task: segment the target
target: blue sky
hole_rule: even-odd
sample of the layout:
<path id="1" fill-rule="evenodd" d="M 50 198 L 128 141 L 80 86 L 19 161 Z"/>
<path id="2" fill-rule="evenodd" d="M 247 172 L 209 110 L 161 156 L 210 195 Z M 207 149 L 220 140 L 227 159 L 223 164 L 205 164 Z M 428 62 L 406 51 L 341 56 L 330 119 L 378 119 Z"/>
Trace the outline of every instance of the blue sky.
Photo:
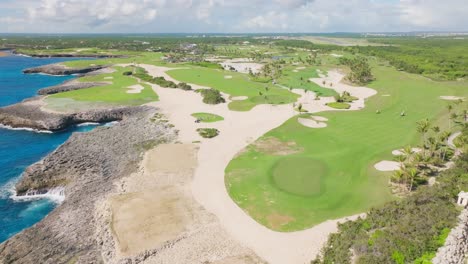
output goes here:
<path id="1" fill-rule="evenodd" d="M 186 33 L 197 32 L 241 33 L 270 32 L 337 32 L 428 31 L 468 31 L 468 0 L 297 0 L 13 0 L 0 0 L 0 32 L 76 33 L 159 33 L 182 32 Z"/>

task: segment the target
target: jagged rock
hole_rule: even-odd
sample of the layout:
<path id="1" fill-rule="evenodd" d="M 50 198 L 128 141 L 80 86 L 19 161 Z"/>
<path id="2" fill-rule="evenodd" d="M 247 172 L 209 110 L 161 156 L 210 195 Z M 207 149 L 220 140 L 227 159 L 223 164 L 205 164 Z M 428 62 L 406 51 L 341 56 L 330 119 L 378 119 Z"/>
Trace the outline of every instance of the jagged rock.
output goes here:
<path id="1" fill-rule="evenodd" d="M 48 95 L 63 92 L 88 88 L 107 85 L 107 83 L 97 82 L 80 82 L 75 80 L 71 80 L 58 85 L 45 88 L 39 90 L 38 93 L 40 95 Z"/>
<path id="2" fill-rule="evenodd" d="M 459 224 L 453 229 L 452 229 L 447 238 L 444 246 L 438 249 L 436 257 L 431 260 L 435 264 L 464 264 L 468 254 L 468 247 L 467 243 L 468 239 L 468 209 L 464 209 L 459 217 Z"/>
<path id="3" fill-rule="evenodd" d="M 71 68 L 61 64 L 48 64 L 50 65 L 46 65 L 27 69 L 23 70 L 23 73 L 27 74 L 32 73 L 41 73 L 53 75 L 65 75 L 80 74 L 84 74 L 102 69 L 107 67 L 109 66 L 103 65 L 99 65 L 80 68 Z"/>
<path id="4" fill-rule="evenodd" d="M 93 211 L 95 207 L 95 202 L 103 198 L 114 188 L 113 182 L 132 173 L 137 170 L 143 152 L 150 146 L 164 142 L 172 142 L 175 138 L 174 131 L 166 124 L 151 121 L 150 117 L 157 111 L 153 108 L 147 107 L 138 107 L 139 111 L 127 116 L 118 124 L 111 127 L 99 127 L 90 132 L 84 133 L 75 133 L 62 146 L 38 163 L 31 166 L 27 169 L 18 185 L 22 190 L 33 189 L 39 186 L 45 189 L 58 185 L 65 187 L 65 201 L 40 222 L 16 235 L 0 245 L 0 263 L 5 264 L 16 263 L 20 264 L 27 263 L 55 264 L 66 263 L 102 263 L 102 258 L 99 246 L 99 241 L 95 239 L 95 221 Z"/>
<path id="5" fill-rule="evenodd" d="M 108 109 L 97 109 L 84 112 L 72 113 L 59 113 L 42 111 L 41 107 L 43 106 L 41 97 L 36 97 L 36 98 L 23 101 L 23 102 L 6 107 L 0 108 L 0 124 L 1 124 L 15 128 L 29 128 L 37 130 L 59 131 L 67 128 L 72 125 L 87 122 L 108 122 L 121 120 L 125 115 L 129 115 L 139 111 L 138 107 L 116 107 Z"/>

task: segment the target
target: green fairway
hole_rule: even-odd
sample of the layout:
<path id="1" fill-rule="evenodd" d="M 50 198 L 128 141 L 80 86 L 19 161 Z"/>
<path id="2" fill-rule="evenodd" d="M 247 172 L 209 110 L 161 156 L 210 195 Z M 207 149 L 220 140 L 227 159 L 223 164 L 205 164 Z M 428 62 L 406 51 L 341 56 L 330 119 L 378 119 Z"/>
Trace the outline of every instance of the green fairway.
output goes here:
<path id="1" fill-rule="evenodd" d="M 224 118 L 218 115 L 213 114 L 209 113 L 195 113 L 191 115 L 202 122 L 207 123 L 209 123 L 216 122 L 224 120 Z"/>
<path id="2" fill-rule="evenodd" d="M 124 76 L 122 73 L 126 71 L 131 71 L 132 67 L 115 67 L 116 71 L 113 73 L 103 74 L 81 78 L 78 80 L 85 82 L 109 82 L 108 85 L 77 90 L 55 94 L 48 97 L 48 99 L 71 99 L 75 101 L 83 101 L 93 103 L 102 103 L 120 105 L 139 105 L 158 100 L 158 96 L 151 88 L 148 84 L 138 82 L 138 80 L 130 76 Z M 130 87 L 136 85 L 140 85 L 144 88 L 136 93 L 128 93 L 131 89 Z"/>
<path id="3" fill-rule="evenodd" d="M 310 78 L 319 78 L 315 67 L 308 67 L 288 66 L 283 70 L 283 74 L 277 81 L 278 84 L 291 88 L 305 89 L 306 90 L 315 92 L 318 95 L 327 97 L 334 96 L 338 94 L 332 89 L 322 87 L 318 85 L 313 82 L 309 81 Z"/>
<path id="4" fill-rule="evenodd" d="M 295 102 L 299 96 L 285 89 L 266 84 L 264 83 L 254 82 L 248 79 L 248 75 L 234 72 L 205 68 L 195 67 L 197 68 L 171 70 L 167 73 L 172 77 L 180 81 L 190 83 L 211 87 L 232 96 L 247 96 L 248 100 L 236 101 L 229 103 L 229 109 L 237 111 L 248 111 L 258 104 L 283 104 Z"/>
<path id="5" fill-rule="evenodd" d="M 363 212 L 372 207 L 393 199 L 388 183 L 390 173 L 379 172 L 372 166 L 377 162 L 385 159 L 392 160 L 391 150 L 418 143 L 421 137 L 416 130 L 416 122 L 427 117 L 444 131 L 448 126 L 448 115 L 447 106 L 449 102 L 438 98 L 442 95 L 468 96 L 468 82 L 435 82 L 420 76 L 401 72 L 389 67 L 377 66 L 372 70 L 377 80 L 368 86 L 377 90 L 378 94 L 367 100 L 365 109 L 359 111 L 341 112 L 325 112 L 317 114 L 328 118 L 327 127 L 319 129 L 309 128 L 299 124 L 296 117 L 292 118 L 279 127 L 267 133 L 262 139 L 275 138 L 283 142 L 294 142 L 303 149 L 299 152 L 280 155 L 275 155 L 251 145 L 243 152 L 230 162 L 226 170 L 226 187 L 233 200 L 258 222 L 272 229 L 280 231 L 292 231 L 305 229 L 329 219 L 334 219 Z M 406 116 L 399 116 L 402 111 L 406 111 Z"/>

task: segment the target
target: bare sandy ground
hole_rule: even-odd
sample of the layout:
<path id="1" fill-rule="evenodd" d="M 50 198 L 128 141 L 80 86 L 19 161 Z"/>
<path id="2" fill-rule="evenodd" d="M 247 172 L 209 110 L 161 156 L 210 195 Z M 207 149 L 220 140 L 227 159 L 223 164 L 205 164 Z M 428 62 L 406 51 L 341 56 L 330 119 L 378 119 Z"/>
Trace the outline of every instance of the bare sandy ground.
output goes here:
<path id="1" fill-rule="evenodd" d="M 177 89 L 165 89 L 152 84 L 153 89 L 158 93 L 161 101 L 150 104 L 159 108 L 179 131 L 179 140 L 183 143 L 199 142 L 198 163 L 191 186 L 191 191 L 196 201 L 200 203 L 205 209 L 217 216 L 223 229 L 243 245 L 253 250 L 256 254 L 270 263 L 307 263 L 317 255 L 330 233 L 336 231 L 338 222 L 357 218 L 358 216 L 336 220 L 330 220 L 303 231 L 284 233 L 272 231 L 257 223 L 232 201 L 227 192 L 224 181 L 224 169 L 236 154 L 265 133 L 276 127 L 297 114 L 291 105 L 258 105 L 248 112 L 233 112 L 228 109 L 227 104 L 213 105 L 203 104 L 199 94 Z M 352 87 L 338 84 L 342 75 L 332 73 L 328 78 L 336 83 L 336 90 L 348 90 L 362 101 L 362 107 L 365 99 L 376 92 L 366 87 Z M 301 100 L 311 112 L 317 112 L 325 110 L 333 110 L 323 105 L 326 99 L 314 100 L 315 96 L 312 92 L 306 94 L 300 90 L 292 90 L 302 95 Z M 211 124 L 193 122 L 189 115 L 196 112 L 207 112 L 216 114 L 224 117 L 225 121 Z M 219 129 L 221 133 L 218 137 L 211 139 L 202 139 L 195 130 L 201 127 L 211 127 Z M 152 76 L 163 76 L 170 80 L 174 80 L 164 72 L 169 68 L 146 65 L 142 65 Z M 319 77 L 316 82 L 321 82 Z M 353 108 L 358 110 L 358 105 Z"/>
<path id="2" fill-rule="evenodd" d="M 246 96 L 238 96 L 234 97 L 231 97 L 231 100 L 236 101 L 241 101 L 246 100 L 249 98 Z"/>
<path id="3" fill-rule="evenodd" d="M 384 160 L 384 161 L 379 162 L 374 165 L 374 168 L 380 171 L 393 171 L 400 170 L 400 163 L 399 163 L 395 161 L 388 161 Z"/>
<path id="4" fill-rule="evenodd" d="M 141 93 L 142 90 L 144 90 L 144 87 L 142 85 L 138 84 L 137 84 L 135 85 L 134 85 L 127 87 L 128 89 L 126 93 L 132 94 L 136 94 Z"/>
<path id="5" fill-rule="evenodd" d="M 200 263 L 240 263 L 251 264 L 264 263 L 253 252 L 236 241 L 222 228 L 217 218 L 205 210 L 193 199 L 190 186 L 194 171 L 197 164 L 197 146 L 193 144 L 162 144 L 147 152 L 141 165 L 141 170 L 117 183 L 118 189 L 117 193 L 100 205 L 99 211 L 103 211 L 107 208 L 108 214 L 98 219 L 110 219 L 108 224 L 102 225 L 110 227 L 111 239 L 104 239 L 103 248 L 111 252 L 103 256 L 106 263 Z M 102 231 L 98 235 L 104 236 Z"/>
<path id="6" fill-rule="evenodd" d="M 404 150 L 402 149 L 397 149 L 399 150 L 394 150 L 392 151 L 392 155 L 395 155 L 396 156 L 404 154 Z M 411 149 L 412 153 L 417 153 L 423 151 L 419 148 L 413 148 Z"/>
<path id="7" fill-rule="evenodd" d="M 229 70 L 231 66 L 233 68 L 238 72 L 245 73 L 249 73 L 249 69 L 250 70 L 254 73 L 256 73 L 260 72 L 263 67 L 263 64 L 252 62 L 252 60 L 248 59 L 235 59 L 231 60 L 226 60 L 221 63 L 220 63 L 224 69 Z"/>
<path id="8" fill-rule="evenodd" d="M 454 101 L 458 100 L 462 100 L 466 99 L 464 97 L 454 96 L 440 96 L 440 99 L 445 100 Z"/>
<path id="9" fill-rule="evenodd" d="M 309 118 L 298 118 L 298 122 L 303 125 L 307 127 L 314 128 L 322 128 L 327 127 L 327 124 L 324 122 L 317 121 L 313 119 Z"/>

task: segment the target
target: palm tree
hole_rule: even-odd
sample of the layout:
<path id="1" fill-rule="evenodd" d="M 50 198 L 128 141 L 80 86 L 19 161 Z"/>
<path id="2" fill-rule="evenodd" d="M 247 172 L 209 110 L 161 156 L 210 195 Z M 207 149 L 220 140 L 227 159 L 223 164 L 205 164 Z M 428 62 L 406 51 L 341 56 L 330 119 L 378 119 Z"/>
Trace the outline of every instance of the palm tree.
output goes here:
<path id="1" fill-rule="evenodd" d="M 450 117 L 450 115 L 453 109 L 453 105 L 449 104 L 447 106 L 448 113 Z M 449 129 L 451 129 L 451 125 L 450 118 L 449 119 Z"/>
<path id="2" fill-rule="evenodd" d="M 419 176 L 419 171 L 415 168 L 410 168 L 405 171 L 407 176 L 407 178 L 409 182 L 409 186 L 408 191 L 411 192 L 412 190 L 415 179 Z"/>
<path id="3" fill-rule="evenodd" d="M 449 123 L 449 124 L 453 123 L 451 122 L 450 121 L 456 122 L 455 121 L 458 117 L 459 116 L 455 113 L 452 113 L 449 118 Z M 449 127 L 450 129 L 450 126 Z"/>
<path id="4" fill-rule="evenodd" d="M 417 131 L 421 134 L 422 134 L 423 138 L 423 142 L 425 145 L 426 139 L 426 135 L 429 130 L 430 126 L 430 123 L 428 119 L 425 119 L 418 122 L 417 123 Z"/>
<path id="5" fill-rule="evenodd" d="M 436 126 L 432 127 L 432 129 L 435 133 L 439 133 L 440 132 L 440 128 L 441 127 Z"/>

